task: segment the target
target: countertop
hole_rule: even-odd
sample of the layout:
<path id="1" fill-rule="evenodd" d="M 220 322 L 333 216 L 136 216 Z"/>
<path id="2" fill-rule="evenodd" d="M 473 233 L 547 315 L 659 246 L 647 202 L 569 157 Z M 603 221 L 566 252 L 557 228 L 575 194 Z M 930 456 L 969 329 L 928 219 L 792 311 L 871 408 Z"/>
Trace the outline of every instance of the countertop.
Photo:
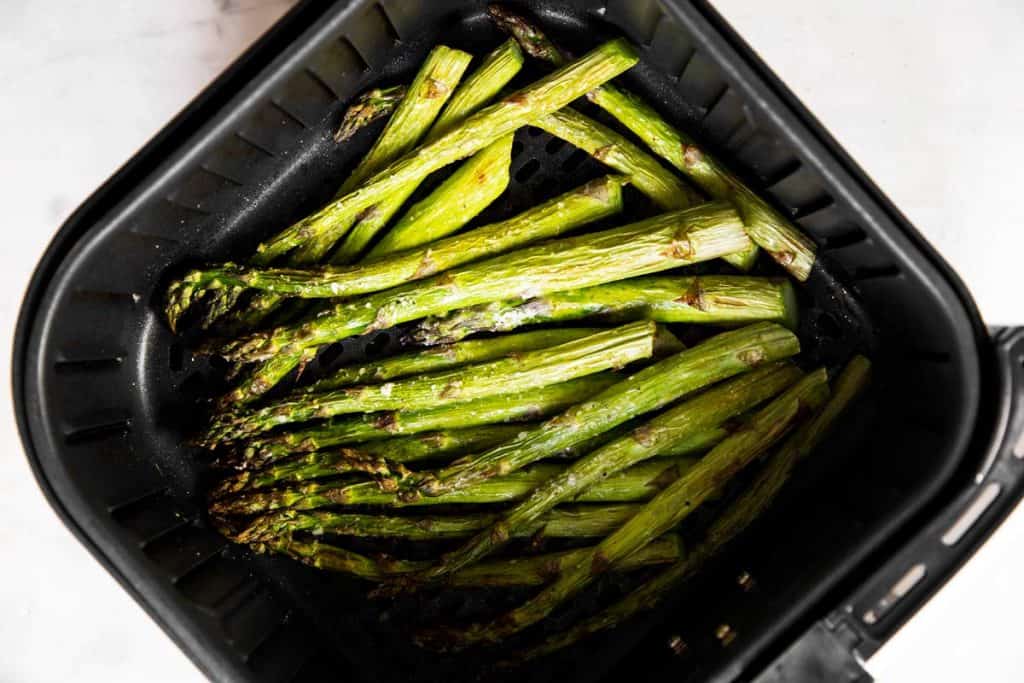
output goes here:
<path id="1" fill-rule="evenodd" d="M 964 278 L 989 324 L 1024 324 L 1017 269 L 1024 244 L 1024 214 L 1019 169 L 1024 153 L 1024 91 L 1018 85 L 1024 69 L 1024 8 L 1011 0 L 974 3 L 896 0 L 855 3 L 812 0 L 718 0 L 714 4 Z M 63 1 L 59 4 L 9 0 L 0 4 L 0 77 L 4 105 L 0 112 L 0 187 L 6 192 L 4 244 L 0 254 L 0 284 L 7 295 L 0 303 L 0 358 L 10 358 L 10 343 L 21 295 L 36 261 L 57 228 L 81 201 L 292 4 L 290 0 Z M 24 458 L 8 404 L 0 421 L 0 555 L 5 560 L 0 593 L 0 681 L 200 681 L 202 675 L 64 528 L 37 489 Z M 945 589 L 866 665 L 879 681 L 1019 681 L 1024 665 L 1016 613 L 1005 606 L 1024 604 L 1024 512 L 1017 511 Z"/>

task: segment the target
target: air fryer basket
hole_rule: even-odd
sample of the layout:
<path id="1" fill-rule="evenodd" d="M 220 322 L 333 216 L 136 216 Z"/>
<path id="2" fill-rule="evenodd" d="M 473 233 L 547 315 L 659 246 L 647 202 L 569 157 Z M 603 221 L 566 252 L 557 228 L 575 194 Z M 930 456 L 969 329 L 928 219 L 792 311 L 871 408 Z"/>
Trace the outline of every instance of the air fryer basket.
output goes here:
<path id="1" fill-rule="evenodd" d="M 163 277 L 186 263 L 246 253 L 259 239 L 323 203 L 377 130 L 340 149 L 329 136 L 348 100 L 371 84 L 404 81 L 437 41 L 478 52 L 500 40 L 478 0 L 343 0 L 299 5 L 82 207 L 61 230 L 37 269 L 21 312 L 14 356 L 15 395 L 22 437 L 41 485 L 66 523 L 207 674 L 219 680 L 367 680 L 472 678 L 486 659 L 441 660 L 412 649 L 400 623 L 405 616 L 366 601 L 359 583 L 230 546 L 207 525 L 202 513 L 205 473 L 183 441 L 213 370 L 172 339 L 157 311 Z M 851 651 L 867 657 L 978 546 L 1019 498 L 1023 464 L 1024 339 L 1018 330 L 988 336 L 959 281 L 784 88 L 707 6 L 674 0 L 540 0 L 522 3 L 569 46 L 582 51 L 604 36 L 625 34 L 638 45 L 644 62 L 623 79 L 682 127 L 693 131 L 799 223 L 821 246 L 822 262 L 809 282 L 803 328 L 809 356 L 834 366 L 856 348 L 869 350 L 876 364 L 874 389 L 817 456 L 806 463 L 772 511 L 659 613 L 549 659 L 529 671 L 530 680 L 598 680 L 627 671 L 631 677 L 746 680 L 771 663 L 761 680 L 815 680 L 813 672 L 833 671 L 834 680 L 863 680 Z M 602 172 L 593 161 L 531 129 L 518 132 L 510 189 L 487 214 L 506 214 Z M 354 357 L 390 340 L 385 337 L 345 345 L 344 357 Z M 451 617 L 473 605 L 436 602 L 423 606 Z M 742 571 L 753 577 L 752 591 L 736 585 Z"/>

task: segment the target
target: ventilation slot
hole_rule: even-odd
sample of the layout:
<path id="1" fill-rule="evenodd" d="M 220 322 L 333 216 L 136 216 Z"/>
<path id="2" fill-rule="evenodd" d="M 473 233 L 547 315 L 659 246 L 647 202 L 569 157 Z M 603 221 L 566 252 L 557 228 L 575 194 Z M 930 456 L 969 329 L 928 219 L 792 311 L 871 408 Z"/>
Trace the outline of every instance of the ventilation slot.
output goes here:
<path id="1" fill-rule="evenodd" d="M 811 215 L 826 210 L 835 204 L 834 200 L 829 196 L 825 195 L 810 200 L 805 203 L 795 202 L 798 206 L 793 213 L 793 217 L 795 221 L 799 221 Z M 780 187 L 788 178 L 781 181 L 776 186 Z"/>
<path id="2" fill-rule="evenodd" d="M 228 542 L 213 530 L 194 526 L 191 520 L 182 519 L 182 523 L 173 528 L 169 528 L 156 535 L 145 543 L 143 549 L 146 555 L 166 572 L 172 582 L 184 576 L 197 566 L 221 551 Z"/>
<path id="3" fill-rule="evenodd" d="M 131 421 L 127 419 L 86 426 L 72 428 L 65 432 L 64 438 L 67 445 L 77 445 L 89 442 L 101 440 L 114 436 L 123 437 L 130 431 Z"/>
<path id="4" fill-rule="evenodd" d="M 179 590 L 193 603 L 214 612 L 230 596 L 243 591 L 243 587 L 247 587 L 249 593 L 256 587 L 255 581 L 247 568 L 239 562 L 226 559 L 222 553 L 214 553 L 204 562 L 198 564 L 180 577 L 176 584 Z"/>
<path id="5" fill-rule="evenodd" d="M 975 524 L 1000 494 L 1001 488 L 999 484 L 993 482 L 988 484 L 941 537 L 943 544 L 947 546 L 952 546 L 958 543 Z"/>
<path id="6" fill-rule="evenodd" d="M 838 250 L 858 244 L 866 240 L 867 236 L 865 232 L 859 228 L 854 227 L 845 232 L 823 238 L 822 250 L 831 251 Z"/>
<path id="7" fill-rule="evenodd" d="M 109 305 L 126 305 L 133 307 L 142 299 L 138 293 L 92 290 L 79 289 L 72 292 L 71 299 L 84 303 L 88 302 Z"/>
<path id="8" fill-rule="evenodd" d="M 909 358 L 939 364 L 949 363 L 952 359 L 950 352 L 920 349 L 909 349 L 905 355 Z"/>
<path id="9" fill-rule="evenodd" d="M 307 68 L 319 82 L 326 86 L 338 101 L 346 101 L 353 95 L 366 65 L 354 48 L 347 40 L 342 39 L 327 43 L 316 52 L 308 61 Z"/>
<path id="10" fill-rule="evenodd" d="M 662 72 L 666 74 L 680 74 L 688 60 L 693 56 L 694 49 L 685 32 L 679 30 L 679 26 L 670 18 L 663 16 L 655 28 L 649 51 L 650 60 Z"/>
<path id="11" fill-rule="evenodd" d="M 87 358 L 70 360 L 59 360 L 54 363 L 54 370 L 59 375 L 84 374 L 109 372 L 118 370 L 122 366 L 123 360 L 123 356 L 115 356 L 106 358 Z"/>
<path id="12" fill-rule="evenodd" d="M 235 132 L 235 137 L 253 149 L 254 149 L 261 153 L 265 156 L 271 158 L 276 157 L 276 153 L 257 142 L 249 138 L 245 135 L 239 132 Z"/>
<path id="13" fill-rule="evenodd" d="M 787 179 L 801 169 L 801 164 L 799 160 L 790 160 L 774 171 L 766 174 L 762 178 L 762 183 L 765 188 L 771 188 Z"/>
<path id="14" fill-rule="evenodd" d="M 277 602 L 265 589 L 251 594 L 224 618 L 224 628 L 230 640 L 237 650 L 248 662 L 248 657 L 252 653 L 278 629 L 286 613 Z"/>
<path id="15" fill-rule="evenodd" d="M 862 620 L 866 625 L 874 625 L 917 585 L 925 578 L 927 572 L 926 567 L 923 563 L 914 566 L 890 588 L 889 592 L 871 609 L 864 613 Z"/>
<path id="16" fill-rule="evenodd" d="M 901 276 L 901 271 L 899 267 L 895 265 L 883 265 L 879 266 L 865 266 L 854 268 L 852 278 L 859 281 L 895 277 Z"/>
<path id="17" fill-rule="evenodd" d="M 305 68 L 305 74 L 309 77 L 310 81 L 317 84 L 329 98 L 336 99 L 336 94 L 330 84 L 323 79 L 319 74 L 310 68 Z"/>
<path id="18" fill-rule="evenodd" d="M 118 524 L 130 532 L 135 539 L 142 545 L 188 523 L 188 519 L 180 512 L 179 508 L 164 489 L 140 497 L 114 509 L 110 514 Z"/>
<path id="19" fill-rule="evenodd" d="M 648 46 L 652 43 L 657 27 L 663 16 L 658 4 L 653 0 L 609 0 L 606 5 L 607 19 L 614 25 L 618 26 L 634 41 L 644 46 Z"/>
<path id="20" fill-rule="evenodd" d="M 210 212 L 199 208 L 182 203 L 179 200 L 172 196 L 163 197 L 163 201 L 176 209 L 191 213 L 193 217 L 202 219 L 209 216 Z"/>
<path id="21" fill-rule="evenodd" d="M 388 53 L 398 40 L 395 30 L 387 16 L 379 5 L 373 5 L 359 17 L 347 22 L 347 37 L 368 67 L 371 71 L 380 71 L 385 64 Z"/>
<path id="22" fill-rule="evenodd" d="M 291 623 L 296 616 L 289 612 L 284 618 L 283 623 L 255 648 L 249 657 L 248 664 L 260 680 L 277 681 L 297 680 L 296 677 L 312 654 L 312 645 L 317 642 L 314 635 Z"/>
<path id="23" fill-rule="evenodd" d="M 289 119 L 304 129 L 308 127 L 306 123 L 300 119 L 297 115 L 293 113 L 281 103 L 274 100 L 270 100 L 269 105 L 286 116 Z"/>
<path id="24" fill-rule="evenodd" d="M 418 3 L 409 2 L 409 0 L 386 0 L 380 3 L 380 8 L 392 30 L 392 34 L 400 41 L 407 40 L 418 32 L 421 17 L 418 13 Z"/>

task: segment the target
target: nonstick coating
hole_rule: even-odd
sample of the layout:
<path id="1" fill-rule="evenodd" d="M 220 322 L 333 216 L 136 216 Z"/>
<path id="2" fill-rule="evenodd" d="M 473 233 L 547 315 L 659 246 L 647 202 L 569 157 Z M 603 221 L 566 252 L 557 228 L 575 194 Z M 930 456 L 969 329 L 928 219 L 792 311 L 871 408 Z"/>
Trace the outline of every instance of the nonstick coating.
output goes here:
<path id="1" fill-rule="evenodd" d="M 160 294 L 169 277 L 198 262 L 245 256 L 260 239 L 324 203 L 379 131 L 379 124 L 340 149 L 330 138 L 347 100 L 370 85 L 406 82 L 430 47 L 439 42 L 481 54 L 503 39 L 483 15 L 484 3 L 465 0 L 338 3 L 281 49 L 281 54 L 199 128 L 182 135 L 162 165 L 139 177 L 101 216 L 92 216 L 71 247 L 65 239 L 41 295 L 30 302 L 23 397 L 32 445 L 56 500 L 103 560 L 209 675 L 225 680 L 459 680 L 491 675 L 496 652 L 445 659 L 421 652 L 409 643 L 412 624 L 465 619 L 515 603 L 527 594 L 444 592 L 385 607 L 365 599 L 366 585 L 228 545 L 207 523 L 202 511 L 210 475 L 199 453 L 181 444 L 206 411 L 205 398 L 218 390 L 224 368 L 189 354 L 190 339 L 173 338 L 160 317 Z M 640 46 L 643 62 L 622 79 L 684 129 L 692 132 L 812 235 L 821 247 L 821 262 L 802 291 L 802 363 L 836 368 L 855 351 L 869 352 L 877 363 L 874 391 L 804 468 L 769 515 L 660 612 L 516 674 L 532 680 L 598 680 L 609 677 L 731 680 L 796 627 L 819 615 L 813 610 L 943 484 L 961 463 L 976 413 L 979 370 L 970 314 L 929 256 L 901 231 L 808 125 L 779 99 L 778 86 L 753 70 L 691 4 L 652 1 L 590 2 L 525 2 L 557 39 L 578 53 L 623 32 Z M 534 128 L 517 132 L 510 189 L 474 223 L 506 216 L 606 172 L 596 162 Z M 313 370 L 394 350 L 398 334 L 385 332 L 334 347 Z M 568 612 L 531 633 L 563 627 L 573 615 L 629 589 L 629 581 L 605 581 Z M 652 212 L 644 200 L 630 190 L 626 219 Z M 727 648 L 714 635 L 724 623 L 739 634 Z M 735 579 L 744 570 L 756 578 L 754 591 L 741 591 Z M 688 644 L 682 657 L 666 645 L 677 636 Z M 525 81 L 541 72 L 533 65 L 520 76 Z"/>

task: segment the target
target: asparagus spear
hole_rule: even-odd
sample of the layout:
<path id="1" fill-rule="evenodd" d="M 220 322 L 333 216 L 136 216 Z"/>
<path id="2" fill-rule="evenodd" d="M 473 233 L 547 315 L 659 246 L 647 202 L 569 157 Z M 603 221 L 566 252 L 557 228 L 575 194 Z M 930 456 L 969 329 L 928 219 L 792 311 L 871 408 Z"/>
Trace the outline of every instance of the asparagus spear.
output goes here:
<path id="1" fill-rule="evenodd" d="M 429 243 L 458 231 L 503 193 L 508 186 L 513 136 L 507 135 L 472 157 L 424 199 L 413 205 L 394 226 L 367 254 L 366 258 L 372 260 Z M 348 262 L 346 253 L 339 251 L 338 263 Z"/>
<path id="2" fill-rule="evenodd" d="M 417 342 L 424 345 L 449 344 L 477 332 L 509 331 L 525 325 L 571 321 L 598 316 L 614 319 L 645 319 L 665 323 L 698 323 L 731 324 L 767 320 L 781 323 L 792 329 L 796 328 L 798 307 L 795 294 L 789 280 L 735 276 L 711 276 L 636 278 L 582 289 L 558 292 L 524 301 L 499 301 L 458 310 L 446 315 L 426 319 L 417 325 L 408 335 Z"/>
<path id="3" fill-rule="evenodd" d="M 786 358 L 799 352 L 799 341 L 790 331 L 771 323 L 759 323 L 723 333 L 646 368 L 590 399 L 547 421 L 543 427 L 500 445 L 467 462 L 454 465 L 436 472 L 416 475 L 403 482 L 405 498 L 418 494 L 433 496 L 459 489 L 489 477 L 508 473 L 557 451 L 609 430 L 633 417 L 661 407 L 686 394 L 762 364 Z"/>
<path id="4" fill-rule="evenodd" d="M 712 198 L 733 200 L 743 217 L 753 243 L 763 248 L 794 277 L 801 282 L 806 280 L 816 259 L 814 243 L 797 227 L 749 189 L 742 181 L 692 139 L 671 125 L 639 97 L 608 83 L 589 92 L 587 98 L 610 114 L 640 138 L 650 148 L 693 181 Z M 491 4 L 489 13 L 501 27 L 513 35 L 528 54 L 557 67 L 566 62 L 566 56 L 534 25 L 504 8 Z M 752 263 L 757 251 L 751 250 L 747 263 Z"/>
<path id="5" fill-rule="evenodd" d="M 407 89 L 405 85 L 398 85 L 386 88 L 376 88 L 368 91 L 360 96 L 355 103 L 346 110 L 341 123 L 334 135 L 335 142 L 345 142 L 360 130 L 380 118 L 390 115 L 406 95 Z"/>
<path id="6" fill-rule="evenodd" d="M 282 295 L 309 298 L 336 298 L 376 292 L 425 278 L 456 266 L 567 232 L 585 224 L 618 213 L 622 208 L 621 188 L 624 178 L 608 176 L 586 183 L 580 187 L 535 206 L 511 218 L 442 240 L 425 247 L 397 254 L 371 263 L 343 268 L 308 270 L 282 269 L 253 269 L 227 264 L 204 270 L 196 270 L 169 286 L 165 311 L 172 326 L 188 308 L 196 295 L 209 288 L 240 287 L 259 289 Z"/>
<path id="7" fill-rule="evenodd" d="M 213 500 L 210 505 L 211 514 L 218 516 L 261 514 L 282 509 L 309 510 L 340 505 L 372 505 L 396 508 L 428 505 L 505 503 L 522 499 L 538 486 L 564 469 L 562 464 L 536 464 L 505 476 L 492 478 L 448 494 L 403 501 L 374 482 L 363 481 L 355 483 L 340 481 L 315 482 Z M 687 458 L 666 458 L 643 463 L 611 476 L 581 493 L 575 501 L 582 503 L 605 503 L 634 502 L 646 500 L 674 481 L 693 465 L 694 460 Z"/>
<path id="8" fill-rule="evenodd" d="M 664 210 L 685 208 L 702 203 L 703 199 L 670 171 L 649 155 L 622 135 L 566 106 L 560 110 L 534 120 L 531 124 L 581 149 L 611 168 L 628 176 L 631 184 Z"/>
<path id="9" fill-rule="evenodd" d="M 559 633 L 521 654 L 519 662 L 545 655 L 575 643 L 593 634 L 621 624 L 638 613 L 653 608 L 676 586 L 693 576 L 707 559 L 717 554 L 720 549 L 745 529 L 769 507 L 789 477 L 796 462 L 806 456 L 815 448 L 843 410 L 863 391 L 869 381 L 870 363 L 863 356 L 856 356 L 836 379 L 831 398 L 810 421 L 795 431 L 761 469 L 752 483 L 710 526 L 703 539 L 687 556 L 607 609 Z"/>
<path id="10" fill-rule="evenodd" d="M 620 368 L 634 361 L 652 357 L 655 350 L 656 324 L 645 321 L 632 323 L 548 348 L 524 352 L 515 356 L 386 383 L 347 387 L 321 394 L 286 399 L 256 410 L 221 415 L 214 422 L 201 442 L 210 445 L 242 438 L 285 424 L 351 413 L 404 409 L 415 410 L 450 403 L 457 403 L 505 393 L 511 388 L 521 391 L 558 383 L 607 370 Z"/>
<path id="11" fill-rule="evenodd" d="M 780 439 L 798 420 L 802 411 L 808 408 L 815 409 L 826 401 L 828 393 L 827 375 L 821 370 L 809 375 L 757 413 L 742 430 L 724 441 L 648 503 L 640 512 L 589 552 L 579 562 L 563 571 L 558 578 L 532 599 L 488 624 L 477 624 L 461 630 L 448 629 L 424 633 L 418 641 L 422 644 L 434 645 L 444 649 L 459 649 L 474 643 L 495 643 L 537 622 L 623 559 L 676 525 L 734 475 Z"/>
<path id="12" fill-rule="evenodd" d="M 466 537 L 486 527 L 498 517 L 493 513 L 480 513 L 464 515 L 418 516 L 413 517 L 376 514 L 358 514 L 329 511 L 304 512 L 287 510 L 259 517 L 232 539 L 240 543 L 250 543 L 299 532 L 306 532 L 318 536 L 329 534 L 360 537 L 399 538 L 416 541 L 426 541 Z M 532 538 L 539 534 L 547 538 L 567 538 L 604 537 L 637 513 L 640 508 L 640 504 L 592 504 L 555 508 L 527 528 L 521 529 L 517 537 Z"/>
<path id="13" fill-rule="evenodd" d="M 316 568 L 351 574 L 367 580 L 380 581 L 423 567 L 426 563 L 422 561 L 397 560 L 386 556 L 371 558 L 321 541 L 305 542 L 290 538 L 275 538 L 256 545 L 259 550 L 271 550 L 291 557 Z M 588 549 L 580 549 L 542 555 L 505 559 L 472 568 L 451 578 L 453 585 L 462 588 L 532 586 L 541 585 L 552 576 L 581 557 Z M 617 567 L 618 571 L 631 571 L 648 566 L 675 562 L 682 554 L 681 542 L 674 534 L 653 542 Z"/>
<path id="14" fill-rule="evenodd" d="M 770 365 L 730 380 L 672 408 L 620 438 L 578 460 L 561 473 L 536 489 L 529 497 L 455 551 L 445 554 L 437 565 L 417 576 L 418 580 L 436 580 L 480 560 L 503 545 L 507 540 L 515 536 L 520 528 L 528 528 L 542 515 L 560 503 L 571 499 L 581 491 L 608 476 L 657 455 L 679 440 L 717 426 L 729 418 L 735 417 L 777 394 L 800 377 L 800 370 L 787 363 Z"/>
<path id="15" fill-rule="evenodd" d="M 376 362 L 344 367 L 327 377 L 303 389 L 301 393 L 315 393 L 359 383 L 376 383 L 417 374 L 426 373 L 504 357 L 512 354 L 550 347 L 597 333 L 597 328 L 564 328 L 560 329 L 544 329 L 480 340 L 473 340 L 447 345 L 415 350 Z"/>
<path id="16" fill-rule="evenodd" d="M 736 213 L 725 204 L 708 204 L 688 210 L 668 213 L 622 227 L 546 243 L 454 269 L 432 278 L 335 306 L 333 312 L 297 326 L 284 327 L 255 334 L 224 346 L 220 352 L 225 358 L 242 361 L 267 360 L 282 352 L 290 353 L 461 307 L 519 296 L 525 298 L 612 281 L 695 263 L 742 249 L 749 243 Z"/>
<path id="17" fill-rule="evenodd" d="M 474 114 L 431 143 L 421 146 L 380 171 L 357 189 L 345 195 L 315 214 L 292 226 L 258 248 L 257 262 L 264 265 L 300 245 L 309 242 L 324 243 L 337 235 L 337 227 L 367 208 L 387 199 L 398 189 L 424 178 L 434 171 L 458 160 L 469 156 L 539 116 L 561 108 L 578 97 L 633 66 L 638 61 L 635 53 L 626 41 L 619 39 L 608 42 L 545 78 Z"/>
<path id="18" fill-rule="evenodd" d="M 426 136 L 425 142 L 430 143 L 437 139 L 492 100 L 498 93 L 520 70 L 524 61 L 522 53 L 515 41 L 507 41 L 486 57 L 477 70 L 459 87 Z M 332 263 L 343 264 L 353 262 L 372 239 L 390 220 L 420 184 L 421 177 L 394 191 L 392 197 L 380 205 L 373 215 L 362 219 L 346 238 L 332 259 Z M 483 209 L 489 202 L 482 205 L 478 202 L 475 206 L 464 206 L 464 214 L 467 221 L 478 211 Z M 502 184 L 502 190 L 508 181 L 506 165 Z M 466 165 L 472 164 L 481 155 L 489 152 L 485 149 Z M 493 179 L 487 182 L 492 189 L 497 186 L 497 181 Z M 449 197 L 433 197 L 438 201 L 448 201 Z M 493 154 L 493 148 L 503 144 L 499 141 L 490 146 Z"/>
<path id="19" fill-rule="evenodd" d="M 533 390 L 494 396 L 458 404 L 441 406 L 419 411 L 384 412 L 334 419 L 313 427 L 271 435 L 247 442 L 224 458 L 220 464 L 245 469 L 257 468 L 297 453 L 314 451 L 333 446 L 368 442 L 403 435 L 414 435 L 435 430 L 466 428 L 539 419 L 556 413 L 576 403 L 586 400 L 619 380 L 613 373 L 601 373 Z"/>

